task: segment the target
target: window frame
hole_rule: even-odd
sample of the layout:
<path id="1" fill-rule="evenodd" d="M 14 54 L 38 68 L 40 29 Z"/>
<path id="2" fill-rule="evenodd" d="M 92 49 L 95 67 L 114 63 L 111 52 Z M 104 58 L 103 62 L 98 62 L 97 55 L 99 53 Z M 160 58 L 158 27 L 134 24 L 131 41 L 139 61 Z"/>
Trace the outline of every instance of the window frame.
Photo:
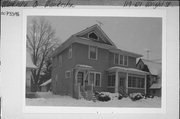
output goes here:
<path id="1" fill-rule="evenodd" d="M 69 70 L 68 69 L 65 73 L 65 77 L 66 79 L 71 78 L 71 71 Z M 67 73 L 69 73 L 69 78 L 67 74 Z"/>
<path id="2" fill-rule="evenodd" d="M 115 65 L 128 66 L 129 65 L 128 60 L 129 62 L 129 56 L 128 55 L 124 55 L 120 54 L 119 53 L 114 53 L 114 63 Z M 118 54 L 118 65 L 116 62 L 115 58 L 117 54 Z M 127 64 L 125 64 L 125 57 L 127 57 Z M 121 59 L 121 55 L 122 57 L 122 65 L 120 60 Z"/>
<path id="3" fill-rule="evenodd" d="M 108 79 L 107 84 L 108 82 L 107 86 L 110 88 L 114 88 L 115 86 L 116 81 L 115 83 L 115 79 L 116 80 L 114 77 L 114 85 L 109 85 L 109 76 L 111 76 L 111 80 L 114 75 L 115 77 L 115 74 L 113 72 L 112 74 L 108 74 Z M 112 83 L 112 82 L 111 81 L 111 83 Z"/>
<path id="4" fill-rule="evenodd" d="M 99 41 L 99 38 L 96 32 L 94 31 L 88 33 L 88 37 L 89 39 L 93 39 Z M 94 33 L 97 37 L 97 39 L 91 38 L 89 36 L 90 34 Z"/>
<path id="5" fill-rule="evenodd" d="M 118 53 L 114 53 L 114 64 L 116 64 L 116 57 L 115 59 L 116 55 L 118 55 L 118 57 L 117 66 L 119 63 L 119 54 Z"/>
<path id="6" fill-rule="evenodd" d="M 94 75 L 93 79 L 93 83 L 94 87 L 101 87 L 101 81 L 102 77 L 101 79 L 102 75 L 101 77 L 101 72 L 90 72 L 89 75 L 88 81 L 88 85 L 92 85 L 90 83 L 90 74 L 93 74 Z M 99 74 L 100 75 L 99 86 L 96 85 L 96 75 Z"/>
<path id="7" fill-rule="evenodd" d="M 141 76 L 135 76 L 129 75 L 128 78 L 128 88 L 137 89 L 144 89 L 145 87 L 145 77 Z M 135 84 L 132 83 L 136 82 L 135 83 Z M 142 85 L 143 83 L 143 87 Z M 131 78 L 130 79 L 130 77 L 131 77 Z M 140 84 L 140 85 L 139 86 L 139 84 Z M 134 87 L 134 85 L 135 85 L 135 86 Z"/>
<path id="8" fill-rule="evenodd" d="M 93 60 L 97 60 L 98 58 L 98 47 L 96 46 L 89 45 L 88 52 L 88 59 Z M 90 48 L 93 47 L 97 50 L 95 50 L 96 52 L 95 51 L 96 55 L 96 58 L 95 59 L 90 57 L 92 56 L 90 55 L 91 51 Z"/>

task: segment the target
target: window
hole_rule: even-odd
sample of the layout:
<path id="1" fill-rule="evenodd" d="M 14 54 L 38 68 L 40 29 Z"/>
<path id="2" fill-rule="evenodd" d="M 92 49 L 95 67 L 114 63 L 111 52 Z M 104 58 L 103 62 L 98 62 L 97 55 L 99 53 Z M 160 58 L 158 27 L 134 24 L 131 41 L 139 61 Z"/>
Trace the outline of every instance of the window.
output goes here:
<path id="1" fill-rule="evenodd" d="M 71 76 L 71 71 L 66 71 L 65 74 L 65 78 L 70 78 Z"/>
<path id="2" fill-rule="evenodd" d="M 100 75 L 101 74 L 97 73 L 96 74 L 95 86 L 100 86 Z"/>
<path id="3" fill-rule="evenodd" d="M 115 74 L 109 74 L 108 77 L 108 86 L 115 86 Z"/>
<path id="4" fill-rule="evenodd" d="M 89 59 L 96 60 L 97 60 L 97 47 L 93 46 L 89 46 Z"/>
<path id="5" fill-rule="evenodd" d="M 145 80 L 144 78 L 140 77 L 132 76 L 128 76 L 128 87 L 135 88 L 144 88 Z"/>
<path id="6" fill-rule="evenodd" d="M 126 66 L 128 65 L 128 56 L 117 54 L 115 52 L 114 57 L 114 64 L 118 64 Z"/>
<path id="7" fill-rule="evenodd" d="M 89 81 L 88 81 L 90 85 L 93 84 L 94 84 L 94 86 L 100 87 L 101 85 L 101 73 L 97 72 L 91 72 L 90 75 Z"/>
<path id="8" fill-rule="evenodd" d="M 123 65 L 123 55 L 120 55 L 120 65 Z"/>
<path id="9" fill-rule="evenodd" d="M 71 45 L 68 50 L 68 57 L 69 59 L 72 58 L 72 45 Z"/>
<path id="10" fill-rule="evenodd" d="M 59 66 L 62 66 L 62 55 L 59 55 Z"/>
<path id="11" fill-rule="evenodd" d="M 114 54 L 114 59 L 115 59 L 114 63 L 117 64 L 118 64 L 119 58 L 119 54 Z"/>
<path id="12" fill-rule="evenodd" d="M 93 32 L 89 34 L 88 37 L 94 39 L 98 40 L 98 36 Z"/>
<path id="13" fill-rule="evenodd" d="M 126 65 L 127 67 L 128 61 L 128 57 L 126 56 L 124 56 L 124 65 Z"/>

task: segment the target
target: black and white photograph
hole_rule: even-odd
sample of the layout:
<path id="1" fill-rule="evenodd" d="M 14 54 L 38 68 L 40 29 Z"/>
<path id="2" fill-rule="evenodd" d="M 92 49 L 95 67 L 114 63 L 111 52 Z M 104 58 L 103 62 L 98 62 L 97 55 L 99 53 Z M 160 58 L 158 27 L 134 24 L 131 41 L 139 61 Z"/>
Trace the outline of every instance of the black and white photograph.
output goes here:
<path id="1" fill-rule="evenodd" d="M 82 16 L 27 16 L 26 29 L 26 62 L 25 97 L 25 106 L 49 106 L 82 107 L 94 107 L 143 108 L 162 108 L 162 82 L 165 80 L 162 76 L 162 45 L 163 41 L 162 34 L 162 17 L 130 17 Z"/>

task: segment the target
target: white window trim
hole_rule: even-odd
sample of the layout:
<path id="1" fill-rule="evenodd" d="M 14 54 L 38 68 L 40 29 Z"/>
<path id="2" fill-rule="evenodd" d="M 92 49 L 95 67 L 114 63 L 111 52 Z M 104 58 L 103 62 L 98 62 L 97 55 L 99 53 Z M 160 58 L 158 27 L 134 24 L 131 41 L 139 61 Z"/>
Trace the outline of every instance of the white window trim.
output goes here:
<path id="1" fill-rule="evenodd" d="M 115 88 L 115 84 L 114 86 L 109 86 L 109 85 L 108 83 L 107 88 Z M 113 74 L 109 74 L 112 75 L 113 75 Z M 116 74 L 114 74 L 114 75 L 115 75 Z M 109 80 L 109 79 L 108 78 L 108 80 Z M 115 78 L 115 80 L 116 80 L 116 79 Z M 115 81 L 115 83 L 116 83 L 116 82 Z"/>
<path id="2" fill-rule="evenodd" d="M 72 45 L 71 45 L 68 50 L 68 59 L 71 59 L 72 57 Z M 71 56 L 69 55 L 70 53 L 71 51 Z"/>
<path id="3" fill-rule="evenodd" d="M 128 55 L 124 55 L 116 53 L 114 53 L 114 63 L 115 65 L 128 66 L 129 65 L 128 61 L 129 63 L 129 56 Z M 118 64 L 115 63 L 115 55 L 118 54 Z M 123 57 L 123 64 L 120 64 L 120 55 L 124 56 Z M 127 65 L 125 65 L 125 56 L 127 56 Z"/>
<path id="4" fill-rule="evenodd" d="M 123 64 L 124 66 L 128 66 L 128 61 L 129 57 L 127 55 L 123 55 Z M 127 56 L 127 65 L 125 65 L 125 56 Z"/>
<path id="5" fill-rule="evenodd" d="M 68 70 L 65 72 L 65 76 L 66 80 L 67 78 L 71 78 L 71 72 L 72 71 Z M 67 77 L 67 73 L 70 73 L 70 76 L 68 77 Z"/>
<path id="6" fill-rule="evenodd" d="M 97 37 L 98 42 L 99 41 L 99 37 L 98 37 L 97 33 L 94 32 L 96 31 L 93 31 L 88 33 L 88 39 L 89 37 L 90 39 L 89 35 L 92 33 L 94 33 Z M 96 40 L 96 39 L 95 38 L 95 40 Z"/>
<path id="7" fill-rule="evenodd" d="M 90 82 L 90 73 L 93 73 L 94 75 L 94 82 L 93 83 L 94 87 L 101 87 L 101 72 L 89 72 L 88 84 L 91 85 L 89 84 Z M 100 74 L 100 85 L 98 86 L 95 85 L 96 79 L 96 74 Z"/>
<path id="8" fill-rule="evenodd" d="M 118 53 L 114 53 L 114 64 L 119 65 L 120 61 L 119 63 L 119 54 Z M 118 54 L 118 64 L 115 63 L 115 55 Z"/>
<path id="9" fill-rule="evenodd" d="M 98 47 L 96 46 L 89 45 L 88 52 L 88 59 L 93 60 L 97 60 L 98 58 Z M 95 47 L 96 49 L 96 58 L 94 59 L 90 58 L 90 47 Z"/>
<path id="10" fill-rule="evenodd" d="M 144 78 L 144 85 L 145 84 L 143 88 L 139 87 L 129 87 L 129 85 L 127 85 L 128 88 L 133 89 L 145 89 L 146 85 L 145 87 L 146 83 L 145 85 L 146 82 L 145 81 L 146 80 L 144 76 L 134 76 L 130 75 L 128 76 L 140 78 Z M 128 84 L 129 82 L 129 77 L 128 79 Z M 136 81 L 136 83 L 137 83 L 137 82 Z"/>

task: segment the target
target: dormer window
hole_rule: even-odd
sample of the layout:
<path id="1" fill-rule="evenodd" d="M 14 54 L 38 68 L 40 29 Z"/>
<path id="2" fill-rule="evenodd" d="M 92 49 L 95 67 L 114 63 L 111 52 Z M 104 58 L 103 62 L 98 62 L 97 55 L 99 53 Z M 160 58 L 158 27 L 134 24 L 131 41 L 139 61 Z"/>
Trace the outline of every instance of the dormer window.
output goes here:
<path id="1" fill-rule="evenodd" d="M 88 38 L 98 40 L 99 39 L 95 32 L 92 32 L 88 34 Z"/>

